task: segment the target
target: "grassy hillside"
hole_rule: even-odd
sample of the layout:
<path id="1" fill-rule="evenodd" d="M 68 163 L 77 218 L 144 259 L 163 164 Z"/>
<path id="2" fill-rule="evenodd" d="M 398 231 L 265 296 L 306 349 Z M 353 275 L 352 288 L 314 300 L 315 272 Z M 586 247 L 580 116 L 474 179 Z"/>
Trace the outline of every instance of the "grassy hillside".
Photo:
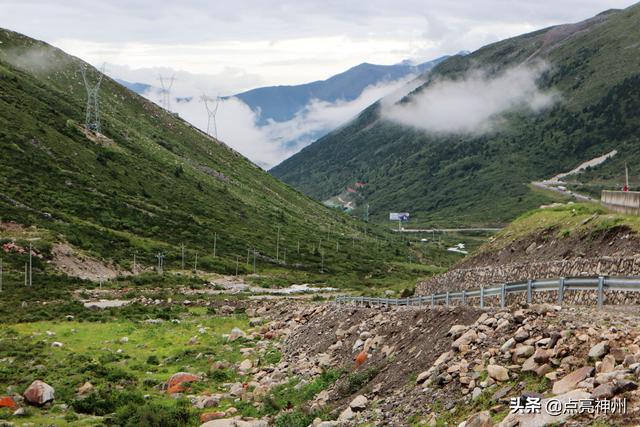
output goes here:
<path id="1" fill-rule="evenodd" d="M 237 259 L 240 273 L 253 271 L 253 251 L 255 247 L 258 268 L 269 265 L 315 272 L 368 274 L 384 267 L 384 263 L 406 259 L 406 248 L 393 241 L 378 242 L 386 237 L 382 232 L 325 207 L 280 182 L 223 144 L 202 133 L 187 123 L 105 77 L 100 90 L 100 106 L 102 113 L 102 135 L 93 134 L 84 128 L 86 94 L 80 70 L 86 63 L 46 44 L 7 30 L 0 31 L 0 220 L 26 226 L 18 237 L 18 246 L 26 247 L 30 237 L 40 256 L 34 261 L 37 274 L 48 269 L 52 243 L 66 241 L 85 254 L 110 261 L 123 270 L 130 269 L 134 252 L 139 266 L 152 267 L 156 262 L 155 253 L 165 252 L 165 269 L 181 268 L 180 244 L 185 243 L 187 266 L 193 266 L 198 252 L 198 269 L 235 273 Z M 16 273 L 22 271 L 27 255 L 10 252 L 4 254 L 4 270 Z M 3 244 L 17 238 L 4 228 L 1 235 Z M 98 71 L 89 66 L 87 73 L 89 81 L 96 82 Z"/>
<path id="2" fill-rule="evenodd" d="M 622 176 L 621 161 L 640 161 L 637 131 L 640 121 L 640 33 L 634 29 L 640 24 L 640 5 L 622 11 L 609 11 L 580 24 L 549 28 L 489 45 L 469 55 L 452 57 L 435 68 L 418 92 L 426 90 L 438 80 L 459 78 L 476 67 L 496 73 L 522 63 L 532 57 L 546 61 L 550 66 L 536 82 L 542 90 L 553 89 L 560 93 L 561 99 L 553 107 L 535 115 L 525 111 L 513 111 L 506 115 L 506 123 L 494 132 L 481 135 L 428 133 L 380 119 L 380 104 L 373 105 L 350 124 L 326 136 L 272 170 L 273 174 L 313 197 L 323 200 L 341 192 L 356 181 L 367 182 L 362 194 L 369 201 L 371 218 L 382 221 L 390 211 L 410 211 L 417 223 L 449 226 L 503 223 L 555 196 L 532 189 L 530 183 L 571 169 L 584 161 L 617 148 L 619 156 L 601 166 L 610 168 L 606 174 L 613 183 Z"/>

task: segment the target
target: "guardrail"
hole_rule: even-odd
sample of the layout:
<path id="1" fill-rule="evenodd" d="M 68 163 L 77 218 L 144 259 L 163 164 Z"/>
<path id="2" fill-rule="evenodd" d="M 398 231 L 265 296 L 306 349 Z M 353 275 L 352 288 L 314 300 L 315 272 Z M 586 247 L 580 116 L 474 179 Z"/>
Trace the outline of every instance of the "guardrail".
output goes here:
<path id="1" fill-rule="evenodd" d="M 560 306 L 563 302 L 565 292 L 575 290 L 586 291 L 596 291 L 597 297 L 597 306 L 601 308 L 604 301 L 604 294 L 605 290 L 616 291 L 640 291 L 640 277 L 611 277 L 602 276 L 598 277 L 580 277 L 549 279 L 529 280 L 525 282 L 507 283 L 487 288 L 483 287 L 479 289 L 417 296 L 408 298 L 385 298 L 340 296 L 336 298 L 335 303 L 338 304 L 351 302 L 364 304 L 390 306 L 423 306 L 427 305 L 434 306 L 443 304 L 448 307 L 453 301 L 458 300 L 463 305 L 467 304 L 472 300 L 479 299 L 480 308 L 484 308 L 486 297 L 499 297 L 501 307 L 505 307 L 506 298 L 508 294 L 526 293 L 528 303 L 532 302 L 534 292 L 540 292 L 557 291 L 558 295 L 557 301 Z"/>

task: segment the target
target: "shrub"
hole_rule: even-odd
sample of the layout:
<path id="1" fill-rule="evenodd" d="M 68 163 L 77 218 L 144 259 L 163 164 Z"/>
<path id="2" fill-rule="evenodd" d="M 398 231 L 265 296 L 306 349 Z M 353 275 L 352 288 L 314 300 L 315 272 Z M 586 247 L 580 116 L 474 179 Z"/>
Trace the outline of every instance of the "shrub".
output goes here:
<path id="1" fill-rule="evenodd" d="M 173 404 L 169 403 L 165 404 L 155 403 L 149 403 L 142 405 L 132 403 L 118 410 L 115 417 L 116 424 L 125 427 L 180 427 L 189 425 L 193 423 L 195 416 L 190 407 L 190 403 L 187 399 L 182 399 Z"/>

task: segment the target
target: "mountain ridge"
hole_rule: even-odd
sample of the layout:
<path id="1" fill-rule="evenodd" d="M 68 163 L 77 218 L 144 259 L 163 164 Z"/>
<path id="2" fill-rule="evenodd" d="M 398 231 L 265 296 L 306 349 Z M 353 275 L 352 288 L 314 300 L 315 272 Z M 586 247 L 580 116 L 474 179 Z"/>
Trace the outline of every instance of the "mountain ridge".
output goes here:
<path id="1" fill-rule="evenodd" d="M 380 102 L 371 106 L 350 123 L 318 140 L 271 170 L 274 175 L 315 198 L 325 200 L 341 192 L 356 180 L 368 183 L 361 195 L 369 202 L 372 218 L 383 221 L 390 211 L 408 211 L 414 213 L 418 223 L 449 225 L 501 224 L 530 209 L 554 199 L 553 195 L 532 189 L 529 183 L 535 179 L 550 176 L 617 148 L 636 160 L 638 156 L 632 129 L 638 124 L 637 109 L 637 56 L 632 53 L 640 44 L 637 33 L 631 30 L 640 20 L 640 8 L 636 5 L 622 11 L 601 14 L 582 23 L 551 27 L 490 44 L 468 55 L 449 58 L 430 71 L 427 81 L 401 102 L 411 102 L 440 81 L 464 80 L 473 70 L 482 69 L 490 76 L 497 75 L 534 56 L 550 63 L 535 81 L 540 90 L 558 90 L 562 99 L 548 109 L 536 114 L 514 111 L 504 115 L 505 124 L 494 132 L 478 135 L 430 133 L 387 120 L 382 116 Z M 607 173 L 607 180 L 617 179 Z"/>

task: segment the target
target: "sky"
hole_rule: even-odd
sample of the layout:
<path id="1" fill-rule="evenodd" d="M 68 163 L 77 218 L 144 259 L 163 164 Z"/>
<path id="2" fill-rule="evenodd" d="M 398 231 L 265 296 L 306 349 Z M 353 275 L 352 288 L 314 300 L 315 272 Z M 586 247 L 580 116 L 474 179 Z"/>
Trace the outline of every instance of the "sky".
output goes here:
<path id="1" fill-rule="evenodd" d="M 489 43 L 552 25 L 582 20 L 610 8 L 623 8 L 633 4 L 628 0 L 367 0 L 205 0 L 116 0 L 91 2 L 76 0 L 39 1 L 35 0 L 0 0 L 0 26 L 43 40 L 95 65 L 107 62 L 107 75 L 158 85 L 157 74 L 177 73 L 174 93 L 178 96 L 194 96 L 198 93 L 229 95 L 264 85 L 297 84 L 326 78 L 363 62 L 391 64 L 407 59 L 418 62 L 465 50 L 472 51 Z M 262 136 L 246 131 L 244 138 L 224 141 L 262 166 L 269 167 L 291 154 L 280 143 L 282 135 L 273 136 L 273 130 L 252 129 Z M 219 127 L 231 138 L 238 138 L 239 129 L 230 129 L 236 122 L 251 126 L 252 118 L 248 116 L 239 120 L 235 117 Z M 193 105 L 189 109 L 194 117 L 184 117 L 199 126 L 207 122 L 203 107 L 198 109 L 198 118 Z M 356 104 L 345 106 L 344 121 L 357 114 L 354 105 L 364 108 L 365 99 L 359 99 Z M 381 96 L 387 93 L 379 88 L 370 88 L 367 101 L 373 92 Z M 389 91 L 396 89 L 399 82 L 389 82 Z M 300 126 L 300 118 L 290 126 Z M 330 125 L 341 125 L 334 120 Z"/>

